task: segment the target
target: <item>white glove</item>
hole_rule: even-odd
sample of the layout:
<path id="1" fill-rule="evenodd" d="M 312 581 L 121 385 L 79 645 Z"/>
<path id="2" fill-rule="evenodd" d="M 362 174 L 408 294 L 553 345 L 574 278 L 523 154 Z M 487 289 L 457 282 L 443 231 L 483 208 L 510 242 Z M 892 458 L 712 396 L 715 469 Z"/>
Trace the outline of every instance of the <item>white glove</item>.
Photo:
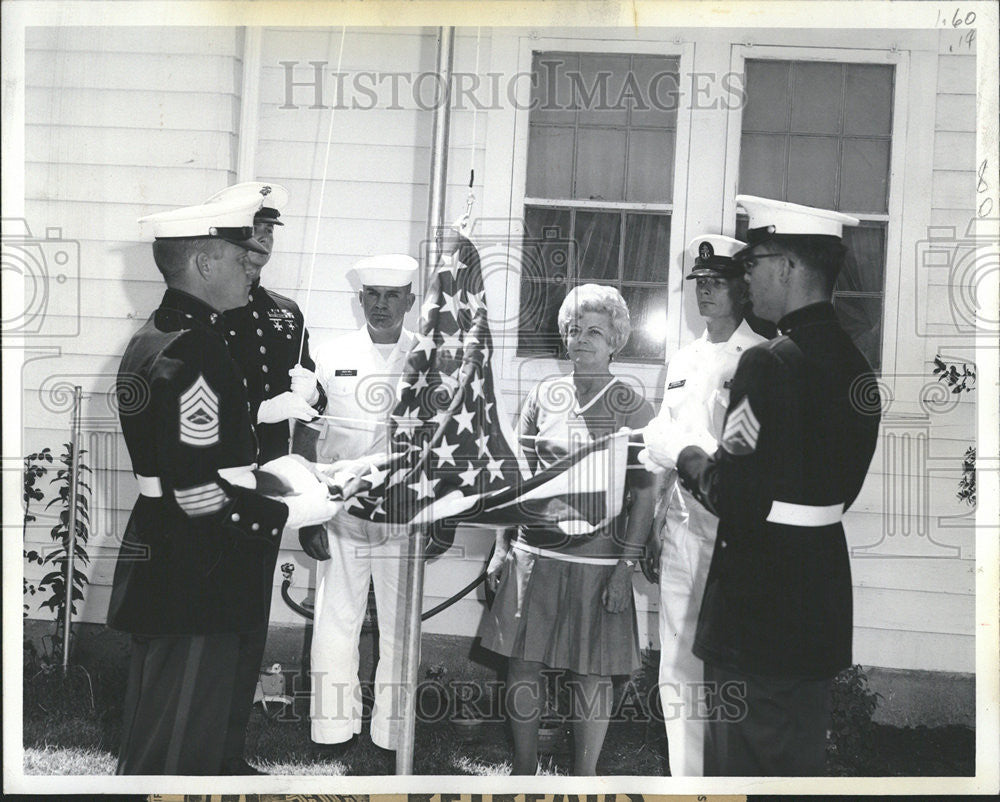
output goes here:
<path id="1" fill-rule="evenodd" d="M 262 401 L 258 409 L 257 424 L 277 423 L 292 419 L 303 421 L 309 421 L 316 417 L 316 412 L 305 399 L 291 391 L 287 391 L 278 395 L 273 398 Z"/>
<path id="2" fill-rule="evenodd" d="M 310 406 L 316 403 L 319 399 L 319 393 L 316 374 L 297 363 L 289 372 L 291 379 L 291 391 L 306 401 Z"/>
<path id="3" fill-rule="evenodd" d="M 366 458 L 338 460 L 332 463 L 316 464 L 317 471 L 324 479 L 329 487 L 342 490 L 353 480 L 366 476 L 372 472 L 372 462 Z"/>
<path id="4" fill-rule="evenodd" d="M 258 470 L 279 477 L 291 488 L 291 492 L 296 494 L 308 492 L 318 485 L 325 486 L 325 476 L 319 473 L 317 465 L 296 454 L 282 456 L 262 465 Z"/>
<path id="5" fill-rule="evenodd" d="M 647 471 L 656 475 L 664 474 L 670 469 L 657 463 L 650 457 L 648 449 L 643 448 L 638 454 L 637 457 L 639 462 Z"/>
<path id="6" fill-rule="evenodd" d="M 648 424 L 643 433 L 646 448 L 641 451 L 638 458 L 647 469 L 654 473 L 659 472 L 650 467 L 650 462 L 663 469 L 675 469 L 679 454 L 687 446 L 695 445 L 710 453 L 714 452 L 717 446 L 716 442 L 707 431 L 692 429 L 666 418 L 658 417 Z"/>
<path id="7" fill-rule="evenodd" d="M 337 514 L 342 507 L 342 503 L 329 498 L 326 487 L 317 481 L 315 487 L 306 492 L 295 495 L 282 497 L 278 499 L 288 506 L 289 514 L 285 525 L 290 528 L 297 529 L 307 526 L 325 523 Z"/>

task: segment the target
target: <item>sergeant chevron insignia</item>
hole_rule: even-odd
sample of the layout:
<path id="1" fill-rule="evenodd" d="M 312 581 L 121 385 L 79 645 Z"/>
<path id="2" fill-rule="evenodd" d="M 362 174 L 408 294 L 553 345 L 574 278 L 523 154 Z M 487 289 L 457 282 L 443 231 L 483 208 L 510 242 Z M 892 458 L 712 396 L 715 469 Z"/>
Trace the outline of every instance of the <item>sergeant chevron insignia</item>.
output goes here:
<path id="1" fill-rule="evenodd" d="M 726 420 L 721 442 L 724 449 L 729 453 L 735 456 L 742 456 L 755 452 L 760 429 L 760 424 L 752 409 L 748 397 L 744 396 L 734 409 L 729 414 Z"/>
<path id="2" fill-rule="evenodd" d="M 207 447 L 219 443 L 219 421 L 218 396 L 200 373 L 196 380 L 181 395 L 179 400 L 180 442 L 195 447 Z"/>

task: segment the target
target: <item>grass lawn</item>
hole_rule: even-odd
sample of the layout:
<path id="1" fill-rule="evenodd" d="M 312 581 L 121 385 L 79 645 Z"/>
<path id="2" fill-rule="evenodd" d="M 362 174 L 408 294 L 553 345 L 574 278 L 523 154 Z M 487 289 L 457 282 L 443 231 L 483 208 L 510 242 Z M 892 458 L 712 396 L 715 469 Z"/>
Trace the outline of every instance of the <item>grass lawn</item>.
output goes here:
<path id="1" fill-rule="evenodd" d="M 121 704 L 124 688 L 124 673 L 117 663 L 63 679 L 58 672 L 36 674 L 25 680 L 23 736 L 26 775 L 108 775 L 114 772 L 121 729 Z M 964 727 L 902 728 L 873 725 L 851 750 L 831 750 L 826 773 L 833 776 L 966 776 L 975 774 L 975 731 Z M 386 775 L 395 773 L 394 755 L 373 745 L 366 730 L 338 760 L 318 760 L 310 748 L 307 696 L 298 693 L 294 706 L 275 716 L 255 707 L 248 732 L 246 756 L 250 763 L 273 775 Z M 505 725 L 499 721 L 484 724 L 480 735 L 470 741 L 449 720 L 417 721 L 414 774 L 488 776 L 510 774 L 511 747 Z M 639 721 L 612 721 L 598 767 L 601 775 L 662 776 L 664 740 L 662 724 Z M 572 770 L 569 738 L 540 760 L 540 774 L 567 774 Z"/>

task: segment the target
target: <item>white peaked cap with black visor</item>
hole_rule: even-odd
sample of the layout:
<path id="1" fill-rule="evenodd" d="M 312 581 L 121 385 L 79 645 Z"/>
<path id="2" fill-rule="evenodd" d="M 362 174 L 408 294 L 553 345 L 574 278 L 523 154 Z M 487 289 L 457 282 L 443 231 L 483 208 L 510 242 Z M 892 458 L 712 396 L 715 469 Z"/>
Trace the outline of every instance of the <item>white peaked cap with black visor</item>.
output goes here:
<path id="1" fill-rule="evenodd" d="M 695 261 L 691 272 L 684 278 L 693 279 L 705 277 L 730 278 L 743 276 L 743 266 L 732 258 L 745 247 L 746 243 L 728 236 L 715 234 L 705 234 L 693 238 L 687 245 L 687 252 Z"/>
<path id="2" fill-rule="evenodd" d="M 746 212 L 748 219 L 747 246 L 733 257 L 739 259 L 752 247 L 776 238 L 823 237 L 838 241 L 842 239 L 844 226 L 857 226 L 860 222 L 858 218 L 840 212 L 750 195 L 736 195 L 736 204 Z"/>
<path id="3" fill-rule="evenodd" d="M 280 185 L 269 183 L 252 181 L 239 183 L 228 187 L 216 193 L 208 199 L 208 203 L 239 198 L 251 198 L 256 197 L 261 200 L 261 205 L 255 216 L 255 222 L 259 223 L 266 222 L 281 226 L 285 225 L 278 219 L 287 205 L 289 198 L 289 194 L 286 188 Z"/>
<path id="4" fill-rule="evenodd" d="M 267 249 L 253 237 L 254 218 L 261 205 L 262 198 L 259 194 L 253 197 L 247 195 L 218 200 L 144 216 L 138 220 L 141 236 L 160 239 L 214 238 L 224 240 L 258 253 L 268 253 Z"/>

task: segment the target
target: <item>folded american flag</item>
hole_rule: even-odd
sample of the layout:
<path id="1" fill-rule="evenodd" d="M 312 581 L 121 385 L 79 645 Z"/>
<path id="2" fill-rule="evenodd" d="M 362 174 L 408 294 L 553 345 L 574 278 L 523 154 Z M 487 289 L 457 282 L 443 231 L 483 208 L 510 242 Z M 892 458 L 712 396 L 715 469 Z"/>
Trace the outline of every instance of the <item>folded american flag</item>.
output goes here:
<path id="1" fill-rule="evenodd" d="M 595 530 L 617 516 L 622 504 L 629 434 L 625 431 L 595 439 L 532 477 L 519 453 L 506 415 L 499 407 L 490 363 L 493 352 L 481 266 L 477 250 L 469 240 L 461 236 L 457 249 L 434 273 L 422 309 L 420 330 L 397 388 L 396 401 L 390 420 L 388 456 L 375 462 L 345 502 L 345 508 L 356 517 L 379 522 L 427 525 L 446 519 L 499 526 L 516 524 L 555 525 L 570 537 Z"/>

